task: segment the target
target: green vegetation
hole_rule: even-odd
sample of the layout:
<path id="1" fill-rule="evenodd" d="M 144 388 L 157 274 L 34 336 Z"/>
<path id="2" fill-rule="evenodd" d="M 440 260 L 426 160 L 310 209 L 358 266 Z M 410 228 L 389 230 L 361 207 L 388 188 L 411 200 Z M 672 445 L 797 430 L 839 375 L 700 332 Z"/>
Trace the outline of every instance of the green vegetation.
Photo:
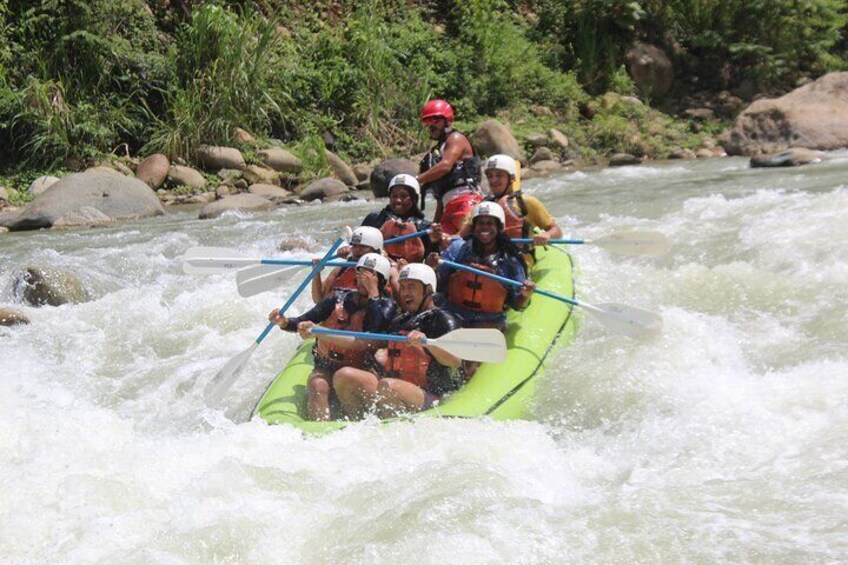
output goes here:
<path id="1" fill-rule="evenodd" d="M 674 62 L 677 77 L 672 97 L 733 88 L 750 79 L 758 91 L 786 91 L 805 78 L 848 67 L 848 8 L 842 0 L 573 0 L 419 0 L 342 0 L 322 2 L 191 0 L 0 0 L 0 165 L 0 176 L 17 181 L 37 171 L 91 164 L 115 153 L 146 154 L 157 150 L 192 162 L 199 143 L 230 144 L 236 126 L 250 131 L 259 141 L 244 149 L 250 155 L 276 138 L 303 158 L 309 170 L 325 170 L 324 145 L 351 160 L 415 153 L 428 145 L 416 118 L 422 102 L 433 96 L 449 99 L 468 128 L 492 115 L 507 121 L 519 135 L 537 128 L 557 127 L 574 140 L 582 157 L 592 159 L 620 150 L 660 156 L 677 147 L 697 146 L 700 130 L 651 108 L 625 103 L 602 104 L 597 97 L 609 91 L 624 95 L 638 94 L 623 65 L 625 52 L 638 40 L 664 47 Z M 541 106 L 551 111 L 541 118 L 528 109 Z"/>

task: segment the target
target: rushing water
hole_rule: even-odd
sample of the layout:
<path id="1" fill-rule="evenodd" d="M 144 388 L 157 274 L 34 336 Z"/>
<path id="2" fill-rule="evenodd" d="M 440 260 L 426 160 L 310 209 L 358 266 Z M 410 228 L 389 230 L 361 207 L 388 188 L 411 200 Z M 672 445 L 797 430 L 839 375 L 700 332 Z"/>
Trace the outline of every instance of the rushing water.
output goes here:
<path id="1" fill-rule="evenodd" d="M 0 560 L 4 563 L 563 563 L 832 563 L 848 561 L 848 224 L 848 154 L 839 153 L 826 163 L 797 169 L 752 169 L 740 158 L 587 171 L 525 184 L 528 191 L 542 198 L 571 235 L 589 238 L 624 229 L 661 229 L 674 244 L 662 259 L 622 257 L 588 246 L 573 250 L 579 264 L 578 297 L 587 302 L 620 302 L 661 312 L 667 325 L 663 337 L 645 344 L 612 334 L 585 317 L 576 341 L 551 358 L 529 421 L 424 421 L 387 426 L 365 422 L 324 438 L 307 437 L 292 428 L 247 420 L 254 402 L 297 345 L 297 337 L 274 331 L 257 351 L 222 407 L 205 406 L 200 393 L 208 378 L 263 331 L 266 313 L 286 297 L 270 294 L 241 299 L 232 275 L 186 276 L 177 258 L 192 245 L 230 246 L 252 256 L 272 255 L 282 239 L 302 237 L 315 251 L 379 204 L 334 204 L 281 209 L 270 214 L 199 221 L 190 210 L 105 230 L 0 235 L 0 299 L 30 316 L 32 325 L 0 329 Z M 85 304 L 32 309 L 13 303 L 12 277 L 25 265 L 54 266 L 78 274 L 94 298 Z"/>

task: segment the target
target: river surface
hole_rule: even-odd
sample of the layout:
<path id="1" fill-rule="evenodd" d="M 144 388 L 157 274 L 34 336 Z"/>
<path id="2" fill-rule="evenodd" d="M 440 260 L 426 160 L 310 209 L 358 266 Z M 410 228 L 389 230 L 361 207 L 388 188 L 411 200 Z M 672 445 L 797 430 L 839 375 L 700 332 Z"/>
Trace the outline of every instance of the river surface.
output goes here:
<path id="1" fill-rule="evenodd" d="M 590 171 L 525 182 L 525 189 L 547 203 L 569 235 L 588 239 L 621 230 L 662 230 L 674 244 L 668 256 L 658 259 L 617 256 L 590 246 L 571 249 L 579 264 L 578 297 L 588 303 L 619 302 L 660 312 L 666 322 L 663 336 L 647 344 L 609 333 L 585 316 L 576 341 L 551 357 L 528 421 L 423 421 L 382 427 L 370 420 L 321 439 L 248 418 L 256 400 L 296 347 L 298 337 L 275 331 L 262 343 L 221 407 L 205 405 L 201 393 L 208 379 L 263 331 L 267 312 L 283 302 L 298 280 L 282 294 L 240 298 L 232 275 L 188 276 L 181 272 L 179 256 L 192 245 L 228 246 L 251 256 L 274 256 L 282 239 L 302 238 L 316 251 L 381 203 L 346 203 L 286 208 L 264 215 L 198 220 L 193 210 L 100 230 L 0 235 L 0 301 L 26 313 L 32 325 L 0 329 L 0 563 L 733 563 L 848 563 L 848 153 L 835 153 L 827 163 L 792 169 L 749 169 L 746 160 L 733 158 Z M 94 298 L 85 304 L 38 308 L 16 305 L 12 279 L 26 265 L 54 266 L 78 274 Z M 310 305 L 305 296 L 295 304 L 300 312 Z"/>

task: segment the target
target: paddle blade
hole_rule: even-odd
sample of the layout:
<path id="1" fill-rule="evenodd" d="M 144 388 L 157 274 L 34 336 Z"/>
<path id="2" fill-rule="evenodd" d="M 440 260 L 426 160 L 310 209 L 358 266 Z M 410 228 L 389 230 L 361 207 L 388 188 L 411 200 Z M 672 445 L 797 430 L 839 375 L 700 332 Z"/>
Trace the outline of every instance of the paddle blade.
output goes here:
<path id="1" fill-rule="evenodd" d="M 215 247 L 192 247 L 182 256 L 183 270 L 186 274 L 213 274 L 225 272 L 242 266 L 253 264 L 257 262 L 232 249 Z"/>
<path id="2" fill-rule="evenodd" d="M 663 330 L 663 319 L 659 314 L 636 307 L 615 303 L 605 303 L 597 305 L 580 304 L 580 306 L 592 314 L 604 326 L 614 332 L 636 339 L 648 339 L 658 336 Z"/>
<path id="3" fill-rule="evenodd" d="M 230 359 L 227 363 L 210 381 L 205 387 L 203 392 L 204 400 L 209 404 L 218 404 L 244 369 L 253 353 L 258 348 L 258 343 L 254 342 L 248 349 Z"/>
<path id="4" fill-rule="evenodd" d="M 435 346 L 461 359 L 479 362 L 499 363 L 505 361 L 507 350 L 504 334 L 496 329 L 487 329 L 465 328 L 456 330 L 436 339 L 429 339 L 426 344 Z"/>
<path id="5" fill-rule="evenodd" d="M 652 231 L 633 231 L 629 232 L 619 232 L 607 235 L 587 242 L 587 243 L 601 247 L 613 253 L 624 255 L 651 256 L 660 256 L 665 254 L 669 251 L 670 245 L 665 235 L 660 232 Z"/>
<path id="6" fill-rule="evenodd" d="M 238 271 L 237 276 L 237 286 L 240 297 L 250 297 L 267 291 L 278 290 L 288 282 L 292 275 L 305 267 L 301 266 L 283 267 L 272 265 L 259 265 Z"/>

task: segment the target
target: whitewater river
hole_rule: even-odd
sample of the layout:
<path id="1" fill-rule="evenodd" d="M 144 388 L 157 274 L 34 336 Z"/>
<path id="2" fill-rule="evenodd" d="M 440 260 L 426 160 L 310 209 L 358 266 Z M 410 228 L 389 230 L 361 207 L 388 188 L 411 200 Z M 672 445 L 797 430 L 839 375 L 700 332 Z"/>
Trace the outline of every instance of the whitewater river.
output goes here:
<path id="1" fill-rule="evenodd" d="M 178 257 L 192 245 L 230 246 L 252 256 L 272 256 L 281 240 L 302 236 L 317 250 L 382 202 L 288 207 L 266 215 L 199 221 L 192 210 L 105 230 L 0 235 L 0 301 L 28 314 L 32 325 L 0 329 L 0 563 L 725 563 L 802 564 L 848 562 L 848 153 L 836 153 L 828 163 L 793 169 L 749 169 L 745 159 L 724 159 L 590 171 L 526 182 L 525 189 L 546 201 L 569 235 L 590 238 L 625 229 L 662 230 L 674 245 L 662 259 L 621 257 L 587 246 L 572 250 L 579 264 L 578 297 L 587 303 L 620 302 L 662 313 L 666 331 L 648 344 L 611 334 L 585 316 L 576 341 L 551 357 L 528 421 L 425 421 L 383 427 L 369 421 L 324 438 L 304 437 L 297 429 L 248 420 L 254 402 L 297 345 L 297 336 L 275 331 L 262 343 L 222 406 L 206 406 L 200 393 L 210 376 L 261 333 L 269 310 L 283 302 L 287 294 L 240 298 L 232 275 L 183 275 Z M 78 274 L 94 298 L 85 304 L 32 309 L 15 303 L 12 281 L 17 270 L 28 265 L 53 266 Z"/>

